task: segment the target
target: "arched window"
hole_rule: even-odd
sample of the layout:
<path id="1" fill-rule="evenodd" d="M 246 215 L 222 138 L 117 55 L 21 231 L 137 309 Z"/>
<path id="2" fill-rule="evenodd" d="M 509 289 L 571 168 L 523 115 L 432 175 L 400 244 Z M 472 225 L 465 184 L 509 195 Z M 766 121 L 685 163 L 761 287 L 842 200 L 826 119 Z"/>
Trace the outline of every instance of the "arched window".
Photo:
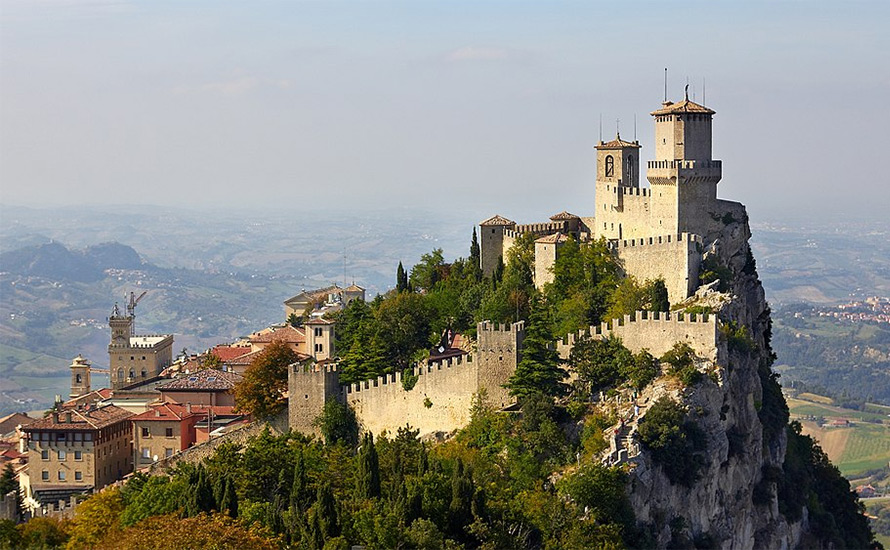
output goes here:
<path id="1" fill-rule="evenodd" d="M 79 384 L 82 383 L 82 375 L 78 373 L 78 374 L 75 375 L 75 383 Z"/>
<path id="2" fill-rule="evenodd" d="M 626 170 L 627 174 L 626 181 L 629 184 L 634 181 L 634 160 L 632 155 L 628 155 L 626 163 Z"/>
<path id="3" fill-rule="evenodd" d="M 118 380 L 124 380 L 124 372 L 122 368 L 119 368 L 117 374 Z"/>
<path id="4" fill-rule="evenodd" d="M 612 155 L 608 155 L 605 160 L 605 177 L 609 178 L 614 177 L 614 159 Z"/>
<path id="5" fill-rule="evenodd" d="M 129 378 L 131 379 L 135 378 L 135 371 L 132 369 L 130 369 L 129 372 Z"/>

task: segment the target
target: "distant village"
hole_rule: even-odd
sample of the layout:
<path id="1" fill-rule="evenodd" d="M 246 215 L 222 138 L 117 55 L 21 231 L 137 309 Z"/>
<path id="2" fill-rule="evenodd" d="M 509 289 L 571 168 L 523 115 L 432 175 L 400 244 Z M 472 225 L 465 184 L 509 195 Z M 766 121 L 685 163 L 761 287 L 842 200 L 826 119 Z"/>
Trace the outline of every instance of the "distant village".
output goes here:
<path id="1" fill-rule="evenodd" d="M 213 347 L 203 353 L 173 357 L 173 334 L 136 334 L 136 308 L 143 295 L 131 294 L 123 310 L 116 303 L 107 322 L 111 330 L 108 370 L 94 368 L 88 358 L 77 355 L 70 365 L 70 392 L 67 400 L 61 400 L 41 418 L 32 418 L 21 412 L 0 418 L 0 469 L 13 474 L 20 488 L 0 497 L 0 518 L 17 519 L 50 514 L 70 515 L 80 495 L 117 483 L 164 460 L 250 424 L 251 417 L 235 409 L 234 388 L 253 359 L 269 344 L 280 341 L 290 347 L 301 361 L 326 362 L 334 354 L 334 323 L 325 317 L 356 299 L 365 300 L 365 290 L 356 284 L 343 288 L 337 285 L 302 292 L 284 302 L 285 323 L 268 326 L 234 342 Z M 107 373 L 110 387 L 94 388 L 91 383 L 93 373 Z"/>

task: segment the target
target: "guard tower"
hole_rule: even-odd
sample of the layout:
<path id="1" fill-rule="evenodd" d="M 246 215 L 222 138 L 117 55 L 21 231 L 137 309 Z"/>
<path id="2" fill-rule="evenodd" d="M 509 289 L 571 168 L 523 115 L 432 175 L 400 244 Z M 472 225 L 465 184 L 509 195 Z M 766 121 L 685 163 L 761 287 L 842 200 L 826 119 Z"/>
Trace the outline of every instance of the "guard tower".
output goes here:
<path id="1" fill-rule="evenodd" d="M 597 159 L 595 231 L 598 236 L 604 236 L 608 239 L 620 239 L 624 237 L 623 222 L 628 217 L 622 215 L 625 210 L 625 196 L 639 195 L 639 154 L 641 147 L 637 141 L 630 142 L 622 140 L 619 133 L 614 140 L 596 145 Z"/>
<path id="2" fill-rule="evenodd" d="M 71 372 L 71 390 L 69 396 L 72 399 L 91 392 L 90 371 L 91 365 L 89 361 L 82 357 L 82 355 L 78 355 L 72 362 L 69 368 Z"/>
<path id="3" fill-rule="evenodd" d="M 651 197 L 652 219 L 659 222 L 658 233 L 675 234 L 684 232 L 704 234 L 710 220 L 710 212 L 715 210 L 716 196 L 716 187 L 722 176 L 722 161 L 712 159 L 712 119 L 715 111 L 689 100 L 688 93 L 683 101 L 676 103 L 665 101 L 661 108 L 651 113 L 655 120 L 655 160 L 648 162 L 647 178 L 651 186 Z"/>

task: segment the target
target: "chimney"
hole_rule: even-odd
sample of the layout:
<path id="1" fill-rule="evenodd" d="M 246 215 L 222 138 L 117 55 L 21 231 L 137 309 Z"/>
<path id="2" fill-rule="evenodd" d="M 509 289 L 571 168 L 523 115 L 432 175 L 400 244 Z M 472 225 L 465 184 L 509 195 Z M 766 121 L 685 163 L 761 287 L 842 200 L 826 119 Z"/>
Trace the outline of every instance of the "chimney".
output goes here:
<path id="1" fill-rule="evenodd" d="M 155 408 L 155 416 L 157 417 L 161 417 L 161 412 L 159 408 Z"/>
<path id="2" fill-rule="evenodd" d="M 187 404 L 186 402 L 186 412 L 189 414 L 191 414 L 192 411 L 191 404 L 189 401 Z"/>
<path id="3" fill-rule="evenodd" d="M 53 421 L 54 423 L 58 423 L 60 422 L 59 417 L 59 413 L 54 411 L 52 414 Z"/>
<path id="4" fill-rule="evenodd" d="M 71 422 L 72 424 L 72 412 L 69 411 L 65 413 L 65 422 L 70 424 Z"/>

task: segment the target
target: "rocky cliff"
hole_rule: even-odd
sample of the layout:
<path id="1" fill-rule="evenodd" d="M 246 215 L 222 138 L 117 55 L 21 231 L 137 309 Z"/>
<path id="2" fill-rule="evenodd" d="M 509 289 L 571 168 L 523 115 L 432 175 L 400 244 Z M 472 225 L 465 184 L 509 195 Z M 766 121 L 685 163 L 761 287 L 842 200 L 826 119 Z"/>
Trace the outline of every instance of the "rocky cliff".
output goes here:
<path id="1" fill-rule="evenodd" d="M 714 216 L 714 225 L 704 239 L 705 255 L 703 271 L 710 269 L 722 280 L 711 282 L 681 306 L 691 311 L 713 311 L 722 321 L 718 339 L 718 360 L 707 367 L 713 374 L 694 386 L 685 388 L 656 383 L 639 397 L 647 403 L 666 393 L 686 406 L 689 418 L 704 432 L 706 447 L 698 479 L 688 487 L 673 483 L 645 448 L 632 460 L 629 494 L 638 522 L 649 525 L 659 547 L 678 547 L 687 544 L 728 549 L 772 548 L 783 549 L 797 546 L 806 528 L 806 510 L 798 521 L 790 522 L 779 512 L 776 483 L 763 479 L 764 473 L 782 467 L 786 450 L 787 408 L 770 368 L 772 357 L 770 346 L 770 313 L 749 246 L 750 231 L 744 207 L 735 203 L 725 203 L 726 211 Z"/>

